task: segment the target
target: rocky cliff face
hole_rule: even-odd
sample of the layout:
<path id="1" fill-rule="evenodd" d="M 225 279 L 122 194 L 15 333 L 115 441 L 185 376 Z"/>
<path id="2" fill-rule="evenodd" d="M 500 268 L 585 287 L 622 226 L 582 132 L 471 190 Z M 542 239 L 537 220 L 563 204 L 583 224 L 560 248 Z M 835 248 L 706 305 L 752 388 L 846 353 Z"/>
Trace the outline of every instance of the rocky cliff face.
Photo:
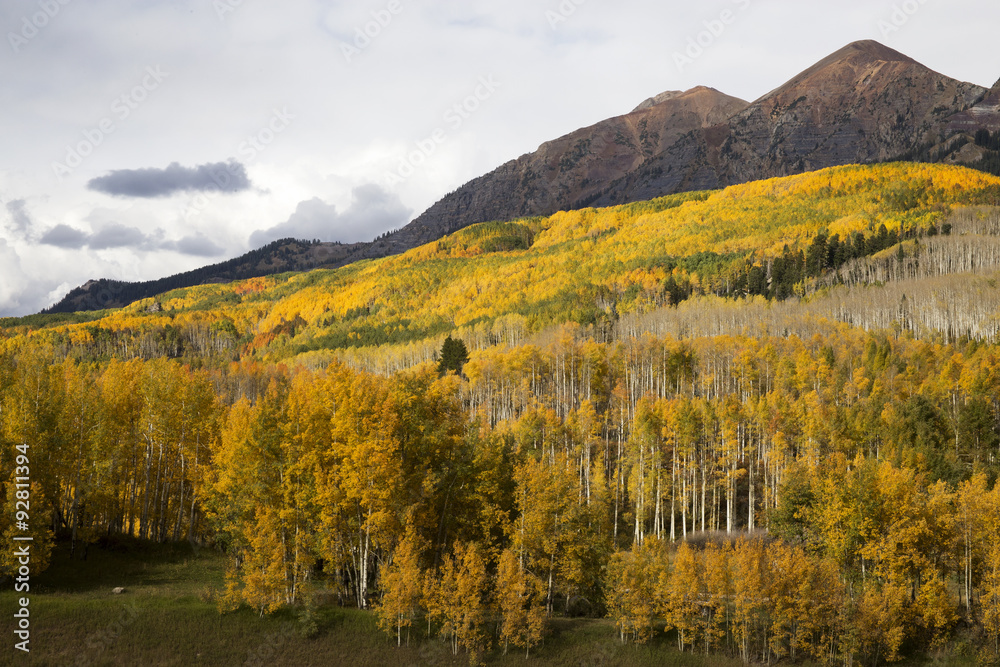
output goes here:
<path id="1" fill-rule="evenodd" d="M 971 107 L 967 110 L 954 115 L 949 119 L 948 130 L 957 133 L 967 133 L 972 134 L 981 129 L 986 129 L 992 132 L 1000 131 L 1000 80 Z"/>
<path id="2" fill-rule="evenodd" d="M 918 145 L 938 144 L 946 138 L 947 118 L 970 107 L 986 92 L 982 87 L 954 80 L 927 69 L 910 58 L 874 42 L 858 42 L 838 51 L 734 116 L 727 124 L 728 135 L 719 148 L 720 181 L 730 183 L 802 172 L 840 164 L 880 161 L 899 157 Z"/>

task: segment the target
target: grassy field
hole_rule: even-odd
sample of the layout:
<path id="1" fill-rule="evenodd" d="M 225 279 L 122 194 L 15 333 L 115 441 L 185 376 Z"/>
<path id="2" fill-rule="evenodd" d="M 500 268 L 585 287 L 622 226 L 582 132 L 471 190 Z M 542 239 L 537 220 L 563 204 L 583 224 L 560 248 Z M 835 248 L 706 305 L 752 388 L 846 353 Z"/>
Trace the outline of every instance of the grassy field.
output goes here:
<path id="1" fill-rule="evenodd" d="M 69 561 L 66 549 L 59 549 L 49 570 L 31 581 L 31 654 L 13 650 L 11 615 L 16 608 L 16 597 L 8 581 L 0 595 L 0 608 L 3 612 L 5 645 L 0 650 L 0 664 L 92 666 L 113 665 L 397 665 L 468 665 L 467 655 L 451 656 L 449 645 L 438 640 L 417 639 L 422 633 L 415 629 L 410 647 L 396 648 L 393 641 L 377 630 L 372 614 L 329 606 L 317 611 L 317 630 L 312 637 L 304 637 L 303 626 L 292 611 L 262 618 L 250 609 L 221 615 L 212 597 L 223 586 L 224 558 L 206 549 L 196 553 L 187 545 L 168 547 L 132 544 L 126 549 L 90 548 L 87 561 Z M 723 658 L 681 654 L 664 645 L 621 646 L 610 621 L 587 619 L 556 619 L 544 645 L 533 651 L 529 662 L 519 650 L 504 657 L 497 652 L 486 657 L 489 665 L 565 665 L 581 666 L 622 665 L 738 665 Z M 111 592 L 116 586 L 127 589 L 119 596 Z"/>
<path id="2" fill-rule="evenodd" d="M 376 628 L 372 614 L 333 606 L 317 610 L 315 631 L 308 637 L 293 611 L 262 617 L 250 610 L 221 615 L 212 597 L 223 586 L 224 557 L 208 550 L 194 551 L 186 544 L 169 547 L 132 543 L 114 548 L 91 547 L 86 561 L 70 561 L 65 547 L 58 550 L 48 571 L 32 580 L 31 606 L 31 654 L 13 650 L 11 615 L 16 608 L 16 597 L 8 580 L 0 596 L 6 646 L 0 647 L 0 665 L 92 666 L 229 665 L 263 666 L 268 665 L 349 665 L 354 666 L 469 665 L 467 655 L 452 656 L 449 645 L 436 639 L 423 639 L 415 627 L 410 647 L 399 648 Z M 668 665 L 733 667 L 741 662 L 717 656 L 681 654 L 663 636 L 646 646 L 621 645 L 610 620 L 556 618 L 551 623 L 551 633 L 527 661 L 519 650 L 504 656 L 497 651 L 485 657 L 488 665 L 543 665 L 580 667 Z M 937 655 L 910 664 L 932 665 L 973 664 L 968 659 L 957 661 L 946 655 Z M 114 587 L 125 587 L 123 595 L 112 594 Z"/>

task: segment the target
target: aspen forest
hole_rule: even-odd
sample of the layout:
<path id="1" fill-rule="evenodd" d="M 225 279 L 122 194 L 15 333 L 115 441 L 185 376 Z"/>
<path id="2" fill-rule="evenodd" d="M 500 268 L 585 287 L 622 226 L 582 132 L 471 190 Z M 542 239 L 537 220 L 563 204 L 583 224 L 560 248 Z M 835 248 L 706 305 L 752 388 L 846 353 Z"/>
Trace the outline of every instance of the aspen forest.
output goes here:
<path id="1" fill-rule="evenodd" d="M 888 164 L 847 167 L 635 204 L 474 226 L 401 255 L 344 267 L 181 289 L 116 310 L 0 320 L 0 485 L 6 510 L 0 517 L 0 574 L 14 572 L 15 480 L 30 452 L 33 571 L 43 572 L 56 543 L 68 544 L 73 559 L 123 536 L 217 551 L 227 558 L 226 586 L 214 594 L 220 615 L 245 606 L 263 614 L 333 605 L 370 611 L 393 646 L 439 640 L 477 665 L 496 653 L 533 655 L 555 617 L 609 618 L 621 644 L 667 642 L 678 652 L 725 655 L 751 665 L 778 662 L 877 667 L 950 645 L 981 664 L 1000 665 L 1000 178 L 957 166 Z"/>

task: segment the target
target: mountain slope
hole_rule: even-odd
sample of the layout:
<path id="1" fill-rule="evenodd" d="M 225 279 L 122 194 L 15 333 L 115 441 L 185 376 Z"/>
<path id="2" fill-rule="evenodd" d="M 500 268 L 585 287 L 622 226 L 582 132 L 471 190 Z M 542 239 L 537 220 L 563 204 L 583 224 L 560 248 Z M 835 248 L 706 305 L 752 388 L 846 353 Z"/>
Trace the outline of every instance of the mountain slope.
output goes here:
<path id="1" fill-rule="evenodd" d="M 955 206 L 1000 206 L 1000 178 L 960 167 L 899 163 L 882 165 L 838 167 L 808 174 L 744 184 L 715 192 L 685 193 L 625 206 L 560 213 L 544 218 L 476 225 L 400 255 L 343 267 L 177 290 L 132 305 L 85 324 L 64 325 L 65 320 L 53 318 L 49 330 L 59 341 L 78 341 L 84 356 L 99 356 L 115 349 L 142 349 L 176 356 L 183 349 L 211 349 L 275 360 L 323 351 L 437 340 L 447 334 L 488 337 L 508 327 L 528 335 L 567 321 L 606 327 L 630 315 L 699 295 L 742 297 L 755 295 L 781 300 L 800 293 L 807 281 L 850 260 L 890 252 L 901 241 L 912 243 L 945 232 L 946 213 Z M 6 333 L 30 329 L 41 337 L 47 320 L 38 318 L 9 324 Z"/>

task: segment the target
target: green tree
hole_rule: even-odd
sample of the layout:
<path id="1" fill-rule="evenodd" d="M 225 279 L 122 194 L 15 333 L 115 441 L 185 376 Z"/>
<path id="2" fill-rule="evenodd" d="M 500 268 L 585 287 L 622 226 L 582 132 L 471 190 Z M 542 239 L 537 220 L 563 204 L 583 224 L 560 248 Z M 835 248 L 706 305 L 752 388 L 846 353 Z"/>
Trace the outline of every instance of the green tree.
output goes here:
<path id="1" fill-rule="evenodd" d="M 464 367 L 468 360 L 468 351 L 464 342 L 459 339 L 454 339 L 449 336 L 444 342 L 440 354 L 438 369 L 439 375 L 444 375 L 449 372 L 454 372 L 461 376 Z"/>

